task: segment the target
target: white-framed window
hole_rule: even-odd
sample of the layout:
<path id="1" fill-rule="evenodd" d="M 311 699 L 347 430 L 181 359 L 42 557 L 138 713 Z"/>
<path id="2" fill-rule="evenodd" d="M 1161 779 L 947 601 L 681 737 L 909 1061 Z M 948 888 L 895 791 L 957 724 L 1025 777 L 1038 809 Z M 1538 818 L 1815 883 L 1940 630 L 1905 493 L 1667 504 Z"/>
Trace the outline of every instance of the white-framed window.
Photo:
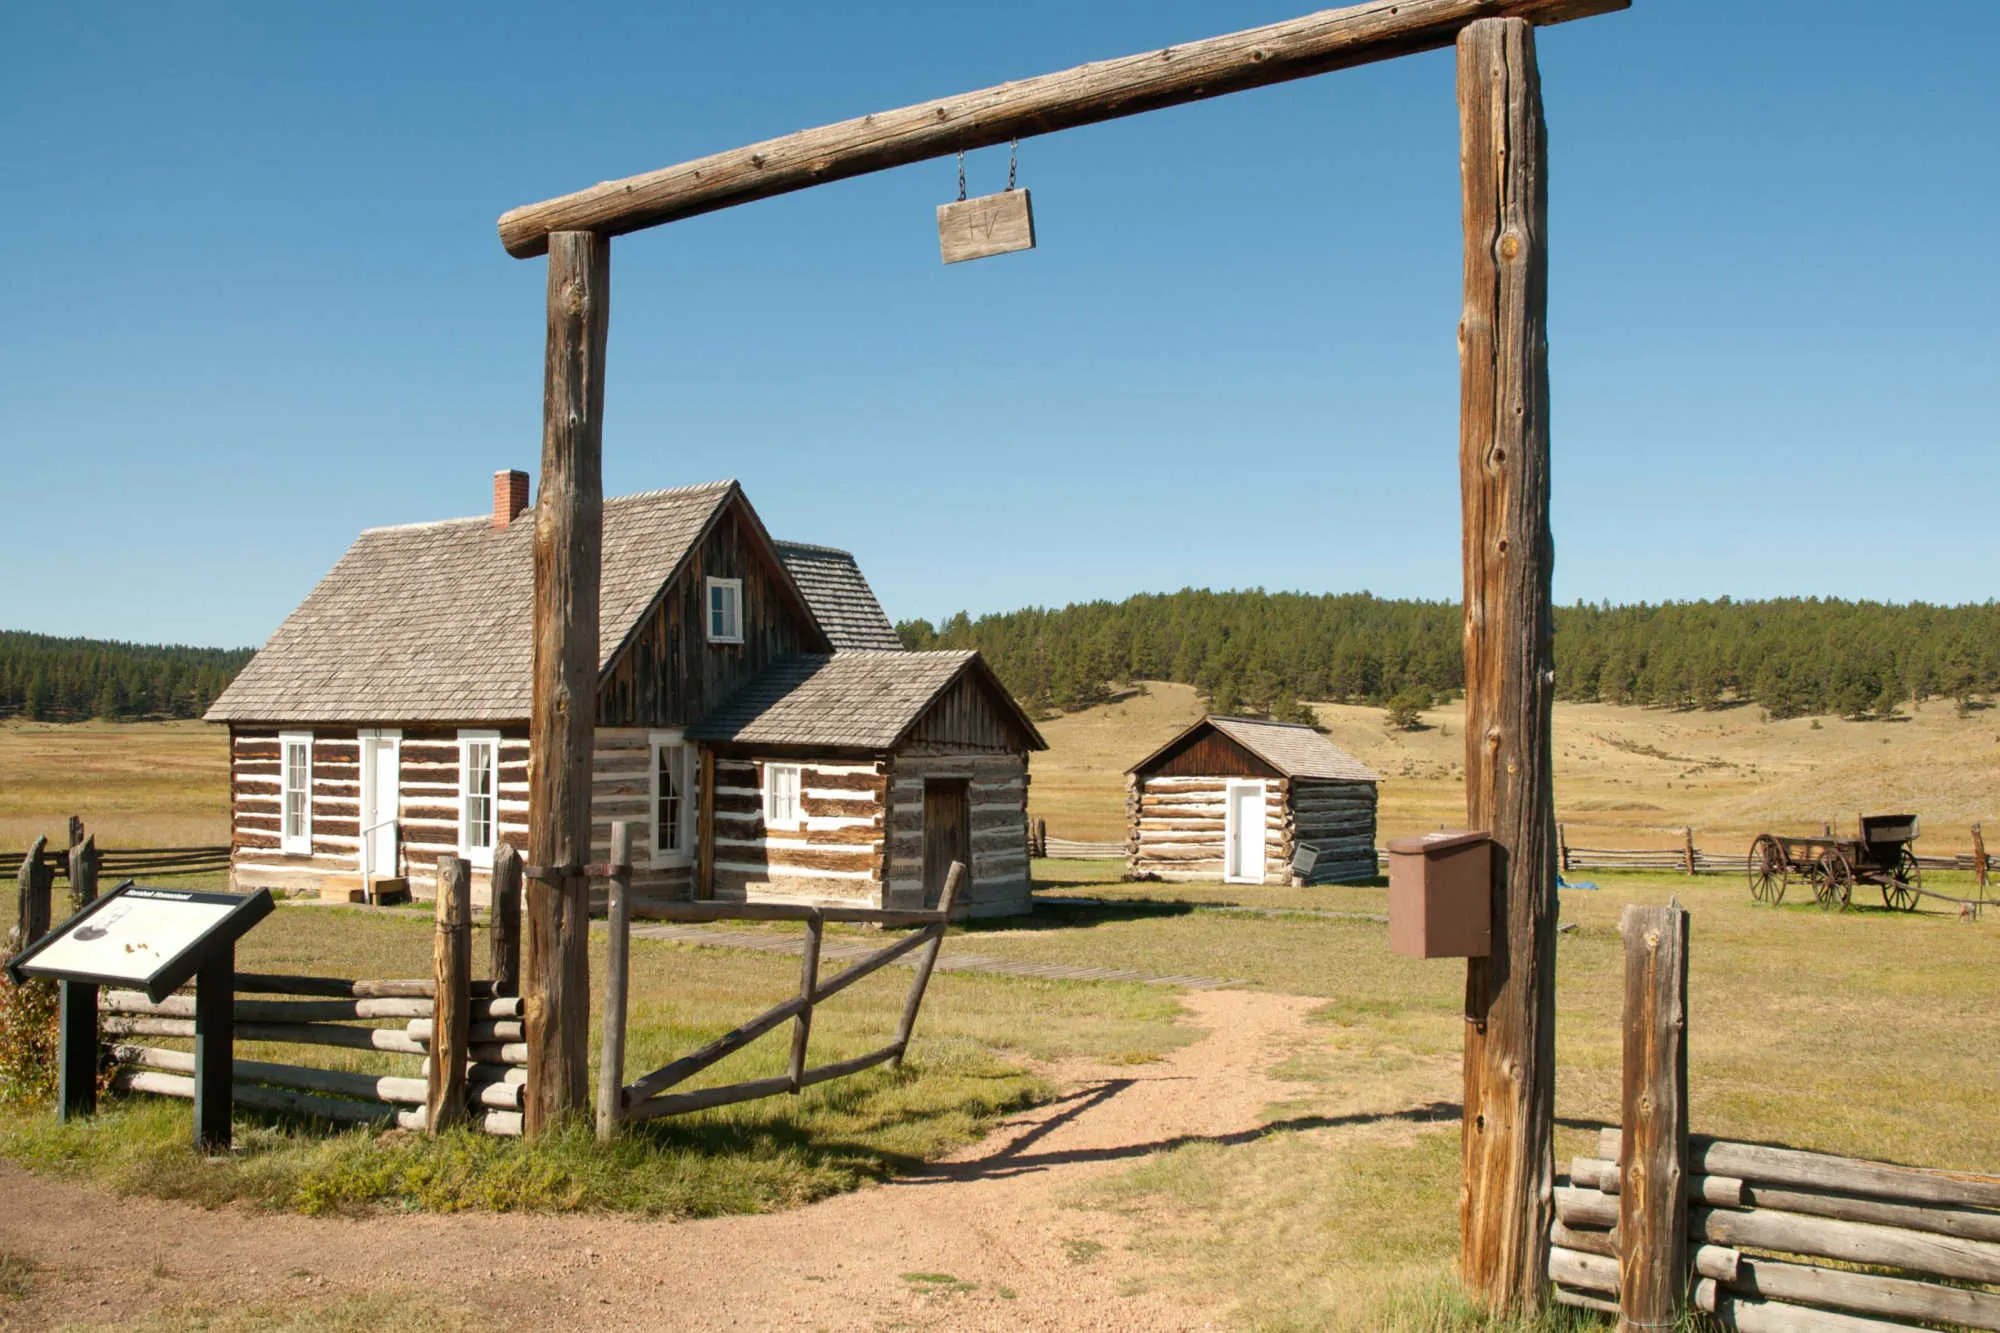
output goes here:
<path id="1" fill-rule="evenodd" d="M 497 839 L 497 781 L 499 734 L 497 730 L 460 730 L 459 735 L 459 854 L 475 865 L 490 868 Z"/>
<path id="2" fill-rule="evenodd" d="M 764 766 L 763 789 L 764 818 L 767 829 L 797 829 L 803 825 L 801 790 L 801 766 L 797 764 L 769 763 Z"/>
<path id="3" fill-rule="evenodd" d="M 281 851 L 286 854 L 311 855 L 312 848 L 312 732 L 280 732 L 281 760 Z"/>
<path id="4" fill-rule="evenodd" d="M 691 864 L 694 839 L 695 756 L 693 748 L 685 744 L 681 730 L 651 732 L 650 740 L 650 781 L 651 865 L 657 868 Z"/>
<path id="5" fill-rule="evenodd" d="M 740 644 L 743 640 L 742 625 L 742 579 L 709 577 L 705 582 L 707 640 L 712 643 Z"/>

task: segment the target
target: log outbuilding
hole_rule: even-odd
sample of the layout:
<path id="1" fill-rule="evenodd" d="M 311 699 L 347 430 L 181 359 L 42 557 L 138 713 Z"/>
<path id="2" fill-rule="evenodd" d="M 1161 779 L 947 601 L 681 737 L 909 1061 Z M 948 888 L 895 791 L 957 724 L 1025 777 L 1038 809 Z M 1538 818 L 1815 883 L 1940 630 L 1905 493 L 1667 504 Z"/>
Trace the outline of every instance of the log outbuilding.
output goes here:
<path id="1" fill-rule="evenodd" d="M 903 907 L 934 904 L 953 859 L 969 866 L 961 904 L 988 916 L 1028 910 L 1027 757 L 1046 742 L 976 652 L 905 652 L 851 554 L 831 548 L 774 541 L 734 481 L 606 499 L 604 507 L 591 808 L 593 862 L 607 861 L 612 820 L 634 827 L 633 906 L 701 898 Z M 363 534 L 208 711 L 231 731 L 233 884 L 336 893 L 383 884 L 430 893 L 440 855 L 469 860 L 475 900 L 485 901 L 497 848 L 528 849 L 533 559 L 525 473 L 498 474 L 493 515 L 372 530 Z"/>
<path id="2" fill-rule="evenodd" d="M 1377 873 L 1375 842 L 1378 775 L 1307 725 L 1209 715 L 1127 771 L 1128 865 L 1132 878 L 1263 884 L 1322 884 L 1368 879 Z M 1318 852 L 1310 873 L 1295 875 L 1292 860 L 1302 844 Z"/>

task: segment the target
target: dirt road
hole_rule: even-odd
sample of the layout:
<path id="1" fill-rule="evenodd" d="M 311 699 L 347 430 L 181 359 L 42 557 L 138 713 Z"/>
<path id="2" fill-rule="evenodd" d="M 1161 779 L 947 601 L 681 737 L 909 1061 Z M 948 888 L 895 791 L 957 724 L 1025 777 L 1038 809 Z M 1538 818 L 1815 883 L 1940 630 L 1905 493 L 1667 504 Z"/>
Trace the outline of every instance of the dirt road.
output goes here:
<path id="1" fill-rule="evenodd" d="M 0 1164 L 0 1251 L 31 1258 L 42 1274 L 28 1298 L 0 1306 L 0 1325 L 20 1328 L 125 1323 L 173 1305 L 314 1307 L 390 1290 L 478 1320 L 482 1327 L 726 1328 L 1195 1329 L 1212 1327 L 1222 1312 L 1196 1309 L 1146 1277 L 1128 1243 L 1134 1222 L 1115 1213 L 1065 1206 L 1070 1187 L 1191 1139 L 1240 1139 L 1260 1130 L 1260 1110 L 1292 1090 L 1266 1072 L 1299 1042 L 1309 999 L 1230 990 L 1185 994 L 1190 1020 L 1209 1034 L 1157 1063 L 1139 1066 L 1057 1065 L 1048 1071 L 1068 1095 L 1009 1121 L 995 1134 L 923 1174 L 778 1214 L 675 1223 L 600 1216 L 380 1216 L 364 1221 L 324 1220 L 232 1209 L 215 1212 L 112 1195 Z"/>

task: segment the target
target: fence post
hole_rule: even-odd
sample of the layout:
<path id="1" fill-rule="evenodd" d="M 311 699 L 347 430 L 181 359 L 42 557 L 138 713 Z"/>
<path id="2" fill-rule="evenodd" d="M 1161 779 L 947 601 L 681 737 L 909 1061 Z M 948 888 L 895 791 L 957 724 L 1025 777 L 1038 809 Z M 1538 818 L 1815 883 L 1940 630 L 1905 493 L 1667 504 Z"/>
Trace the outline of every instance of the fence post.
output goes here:
<path id="1" fill-rule="evenodd" d="M 16 950 L 24 949 L 48 931 L 50 924 L 50 898 L 53 881 L 53 868 L 42 863 L 47 841 L 46 836 L 38 836 L 24 857 L 17 876 L 18 899 L 17 920 L 13 935 Z"/>
<path id="2" fill-rule="evenodd" d="M 1625 906 L 1619 923 L 1625 951 L 1619 1222 L 1619 1330 L 1672 1328 L 1683 1306 L 1688 1276 L 1686 1176 L 1688 1159 L 1686 1014 L 1689 914 L 1676 902 L 1666 907 Z"/>
<path id="3" fill-rule="evenodd" d="M 68 836 L 68 847 L 73 848 L 77 846 L 84 840 L 85 834 L 84 822 L 79 815 L 71 814 L 68 818 L 67 832 Z"/>
<path id="4" fill-rule="evenodd" d="M 72 845 L 69 851 L 69 897 L 72 912 L 94 902 L 98 895 L 98 884 L 101 856 L 96 846 L 94 834 L 89 834 L 81 841 Z"/>
<path id="5" fill-rule="evenodd" d="M 914 1028 L 915 1022 L 966 872 L 965 864 L 954 861 L 949 869 L 938 906 L 939 921 L 924 928 L 932 934 L 919 962 L 900 1018 L 896 1043 L 896 1053 L 891 1062 L 893 1067 L 900 1067 Z"/>
<path id="6" fill-rule="evenodd" d="M 812 996 L 817 987 L 818 970 L 823 939 L 824 919 L 817 910 L 806 920 L 806 935 L 801 963 L 800 992 L 803 1007 L 795 1019 L 789 1069 L 790 1091 L 796 1095 L 801 1089 L 801 1080 L 804 1074 L 813 1013 Z"/>
<path id="7" fill-rule="evenodd" d="M 1971 829 L 1974 853 L 1973 860 L 1977 887 L 1983 900 L 1988 881 L 1987 853 L 1984 845 L 1981 825 L 1975 821 Z"/>
<path id="8" fill-rule="evenodd" d="M 1684 826 L 1684 851 L 1685 873 L 1690 876 L 1696 875 L 1696 853 L 1691 826 Z"/>
<path id="9" fill-rule="evenodd" d="M 433 1025 L 426 1096 L 428 1131 L 434 1134 L 462 1120 L 466 1112 L 467 1069 L 470 1007 L 470 866 L 464 858 L 442 855 L 438 860 L 435 912 Z"/>
<path id="10" fill-rule="evenodd" d="M 608 951 L 596 1113 L 597 1140 L 608 1144 L 615 1136 L 622 1119 L 623 1081 L 628 1000 L 631 863 L 631 824 L 623 820 L 611 822 L 610 871 L 607 908 Z"/>
<path id="11" fill-rule="evenodd" d="M 1557 824 L 1557 837 L 1559 856 L 1559 869 L 1566 873 L 1571 871 L 1570 852 L 1566 839 L 1566 826 L 1562 824 Z"/>
<path id="12" fill-rule="evenodd" d="M 496 850 L 491 875 L 489 919 L 490 976 L 495 995 L 514 996 L 519 994 L 522 863 L 518 849 L 503 841 Z"/>

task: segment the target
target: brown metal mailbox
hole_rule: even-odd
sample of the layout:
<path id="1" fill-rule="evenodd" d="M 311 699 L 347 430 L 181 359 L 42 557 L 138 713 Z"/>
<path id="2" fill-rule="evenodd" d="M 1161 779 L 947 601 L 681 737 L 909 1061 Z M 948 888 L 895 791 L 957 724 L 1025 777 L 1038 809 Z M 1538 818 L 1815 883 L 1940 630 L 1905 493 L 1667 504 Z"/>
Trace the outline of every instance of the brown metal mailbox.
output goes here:
<path id="1" fill-rule="evenodd" d="M 1484 957 L 1490 955 L 1492 839 L 1486 831 L 1454 830 L 1389 841 L 1390 945 L 1394 953 L 1417 958 Z"/>

